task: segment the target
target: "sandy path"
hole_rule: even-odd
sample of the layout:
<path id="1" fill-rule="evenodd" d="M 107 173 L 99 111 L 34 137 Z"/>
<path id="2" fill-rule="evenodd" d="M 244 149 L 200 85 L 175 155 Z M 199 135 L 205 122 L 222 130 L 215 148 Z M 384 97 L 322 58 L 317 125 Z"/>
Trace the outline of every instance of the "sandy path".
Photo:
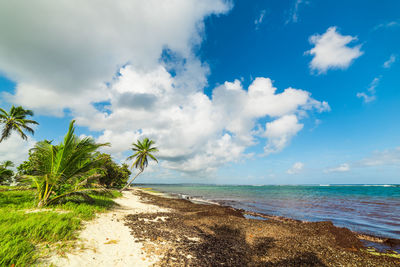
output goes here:
<path id="1" fill-rule="evenodd" d="M 139 242 L 135 242 L 135 238 L 130 233 L 130 229 L 124 225 L 123 217 L 129 214 L 160 212 L 164 212 L 168 211 L 157 206 L 141 203 L 139 197 L 128 191 L 123 193 L 123 197 L 114 200 L 119 206 L 107 213 L 100 214 L 97 218 L 87 223 L 81 232 L 77 243 L 77 247 L 83 247 L 87 249 L 72 251 L 65 256 L 67 257 L 54 257 L 50 259 L 50 262 L 57 266 L 148 266 L 153 264 L 160 259 L 155 255 L 146 255 L 143 250 L 143 244 Z"/>

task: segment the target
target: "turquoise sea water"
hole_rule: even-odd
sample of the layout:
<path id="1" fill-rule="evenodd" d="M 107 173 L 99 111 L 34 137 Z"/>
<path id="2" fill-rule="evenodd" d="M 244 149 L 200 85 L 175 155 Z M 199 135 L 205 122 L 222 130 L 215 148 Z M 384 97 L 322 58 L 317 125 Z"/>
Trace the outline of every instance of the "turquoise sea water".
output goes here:
<path id="1" fill-rule="evenodd" d="M 270 186 L 242 186 L 192 185 L 186 185 L 146 184 L 145 186 L 160 191 L 203 200 L 216 202 L 238 208 L 270 215 L 274 215 L 309 221 L 323 221 L 330 220 L 337 226 L 346 227 L 354 231 L 373 235 L 400 239 L 400 185 L 330 185 Z"/>

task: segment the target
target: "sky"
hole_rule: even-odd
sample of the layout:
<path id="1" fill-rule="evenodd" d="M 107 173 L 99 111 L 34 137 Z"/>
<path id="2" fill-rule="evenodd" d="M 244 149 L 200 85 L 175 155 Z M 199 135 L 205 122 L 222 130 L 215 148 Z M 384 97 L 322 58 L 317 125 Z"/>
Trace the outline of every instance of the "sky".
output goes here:
<path id="1" fill-rule="evenodd" d="M 375 1 L 344 1 L 286 0 L 278 1 L 172 0 L 168 1 L 104 0 L 17 1 L 8 0 L 0 2 L 0 106 L 8 110 L 13 104 L 34 110 L 34 118 L 41 124 L 35 128 L 35 134 L 25 142 L 15 134 L 0 144 L 0 160 L 11 160 L 18 164 L 27 158 L 29 149 L 38 141 L 45 139 L 61 142 L 71 120 L 76 120 L 77 135 L 94 137 L 97 142 L 112 144 L 103 150 L 121 164 L 129 156 L 132 142 L 147 137 L 156 140 L 159 164 L 152 163 L 136 182 L 143 183 L 281 184 L 400 184 L 400 2 L 395 0 Z"/>

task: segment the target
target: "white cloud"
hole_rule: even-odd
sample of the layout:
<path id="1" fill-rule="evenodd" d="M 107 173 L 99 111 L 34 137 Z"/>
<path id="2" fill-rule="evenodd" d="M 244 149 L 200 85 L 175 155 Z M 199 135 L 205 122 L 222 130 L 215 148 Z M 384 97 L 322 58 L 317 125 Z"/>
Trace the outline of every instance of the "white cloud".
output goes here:
<path id="1" fill-rule="evenodd" d="M 294 163 L 292 167 L 289 169 L 287 171 L 288 174 L 296 174 L 300 173 L 303 169 L 304 168 L 304 164 L 301 162 L 298 162 Z"/>
<path id="2" fill-rule="evenodd" d="M 364 92 L 360 92 L 355 95 L 359 98 L 363 98 L 364 102 L 364 103 L 368 103 L 374 101 L 376 99 L 375 95 L 368 95 L 368 94 Z"/>
<path id="3" fill-rule="evenodd" d="M 302 114 L 314 109 L 318 112 L 329 110 L 329 104 L 311 98 L 310 93 L 304 90 L 289 88 L 278 94 L 269 78 L 256 78 L 246 91 L 238 79 L 233 82 L 226 82 L 214 89 L 211 99 L 202 92 L 204 86 L 201 82 L 181 93 L 186 84 L 186 80 L 191 78 L 184 72 L 178 72 L 173 78 L 162 65 L 145 73 L 138 71 L 131 66 L 122 68 L 118 77 L 110 87 L 108 113 L 92 109 L 91 113 L 76 114 L 77 123 L 104 133 L 97 139 L 102 142 L 110 142 L 114 145 L 108 151 L 115 154 L 121 153 L 129 148 L 132 142 L 140 137 L 147 136 L 157 141 L 157 145 L 160 149 L 159 157 L 165 161 L 161 164 L 167 168 L 188 172 L 212 171 L 227 162 L 237 161 L 246 156 L 245 151 L 249 146 L 254 145 L 256 137 L 266 138 L 269 153 L 282 150 L 290 140 L 303 126 L 298 121 L 296 113 Z M 255 130 L 257 118 L 270 117 L 272 121 L 267 124 L 264 135 Z M 146 105 L 138 104 L 135 99 L 141 99 Z"/>
<path id="4" fill-rule="evenodd" d="M 400 167 L 400 147 L 397 147 L 393 149 L 388 149 L 381 151 L 374 151 L 371 155 L 364 158 L 360 160 L 354 161 L 348 163 L 344 163 L 338 166 L 333 168 L 329 168 L 324 170 L 325 173 L 336 172 L 347 172 L 351 170 L 351 169 L 370 168 L 381 166 L 393 166 Z"/>
<path id="5" fill-rule="evenodd" d="M 397 57 L 396 55 L 392 54 L 387 61 L 384 62 L 383 67 L 386 68 L 390 68 L 395 61 L 396 61 Z"/>
<path id="6" fill-rule="evenodd" d="M 131 131 L 117 132 L 119 131 L 113 132 L 109 130 L 104 130 L 102 135 L 98 139 L 97 137 L 97 142 L 102 143 L 109 143 L 113 145 L 100 148 L 102 152 L 111 154 L 117 159 L 122 162 L 124 162 L 126 158 L 123 156 L 123 152 L 131 148 L 133 143 L 137 140 L 142 137 L 138 132 Z"/>
<path id="7" fill-rule="evenodd" d="M 128 0 L 87 0 L 83 2 L 78 0 L 62 0 L 58 1 L 39 0 L 35 1 L 0 1 L 0 35 L 3 39 L 0 43 L 0 71 L 18 83 L 15 95 L 7 95 L 9 101 L 32 108 L 41 113 L 62 116 L 64 107 L 83 110 L 92 102 L 108 99 L 105 83 L 111 80 L 120 67 L 128 63 L 142 69 L 151 69 L 158 64 L 163 49 L 168 48 L 185 57 L 191 56 L 193 46 L 200 43 L 204 26 L 203 21 L 207 15 L 226 13 L 231 5 L 222 0 L 206 0 L 202 1 L 188 0 L 179 0 L 160 3 L 155 0 L 140 1 Z"/>
<path id="8" fill-rule="evenodd" d="M 9 137 L 9 138 L 0 143 L 0 161 L 10 160 L 17 166 L 21 163 L 28 158 L 28 154 L 29 150 L 30 149 L 36 144 L 35 140 L 30 137 L 29 136 L 27 141 L 23 140 L 18 134 L 14 133 Z"/>
<path id="9" fill-rule="evenodd" d="M 381 151 L 375 151 L 369 156 L 357 161 L 353 161 L 349 163 L 343 163 L 337 167 L 323 170 L 325 173 L 334 172 L 346 172 L 351 169 L 362 168 L 368 168 L 380 166 L 395 166 L 400 167 L 400 147 L 397 147 L 393 149 L 388 149 Z"/>
<path id="10" fill-rule="evenodd" d="M 136 139 L 146 136 L 157 141 L 162 167 L 185 172 L 210 172 L 227 162 L 237 161 L 247 157 L 246 149 L 259 141 L 266 143 L 265 151 L 269 153 L 281 151 L 304 126 L 298 121 L 312 111 L 323 112 L 329 110 L 328 103 L 315 100 L 308 91 L 288 87 L 279 94 L 269 78 L 257 77 L 246 90 L 239 80 L 224 83 L 213 90 L 211 98 L 204 93 L 209 67 L 193 54 L 193 48 L 201 43 L 205 17 L 214 14 L 223 14 L 231 8 L 227 2 L 210 0 L 201 1 L 185 0 L 162 3 L 154 0 L 144 1 L 122 1 L 90 0 L 83 2 L 62 0 L 58 2 L 39 0 L 34 3 L 30 1 L 0 3 L 0 33 L 5 41 L 0 43 L 0 70 L 18 82 L 15 95 L 7 95 L 10 101 L 47 114 L 63 116 L 63 109 L 68 108 L 79 126 L 87 126 L 90 130 L 102 132 L 97 141 L 110 142 L 112 146 L 103 150 L 120 159 Z M 260 118 L 268 119 L 266 126 L 256 130 Z M 94 102 L 101 102 L 102 109 Z"/>
<path id="11" fill-rule="evenodd" d="M 265 153 L 268 154 L 281 151 L 290 141 L 292 137 L 296 135 L 303 127 L 303 124 L 298 123 L 298 118 L 294 115 L 286 115 L 276 120 L 268 123 L 267 122 L 266 127 L 265 135 L 268 139 L 268 142 L 264 149 Z"/>
<path id="12" fill-rule="evenodd" d="M 359 98 L 363 98 L 365 104 L 373 101 L 376 99 L 376 88 L 378 85 L 381 77 L 377 77 L 375 78 L 374 78 L 367 90 L 367 92 L 360 92 L 355 95 Z"/>
<path id="13" fill-rule="evenodd" d="M 331 27 L 322 35 L 316 34 L 311 36 L 309 40 L 311 44 L 315 45 L 312 49 L 306 52 L 306 53 L 314 56 L 310 64 L 310 68 L 313 70 L 317 70 L 319 74 L 326 73 L 328 69 L 345 69 L 349 67 L 352 62 L 364 53 L 360 51 L 361 45 L 357 45 L 353 47 L 349 47 L 348 44 L 358 39 L 357 38 L 349 35 L 345 36 L 340 34 L 335 27 Z"/>
<path id="14" fill-rule="evenodd" d="M 309 130 L 312 131 L 319 127 L 319 125 L 323 124 L 322 123 L 322 120 L 318 119 L 315 119 L 314 124 L 314 126 Z"/>
<path id="15" fill-rule="evenodd" d="M 290 12 L 290 15 L 286 23 L 287 24 L 291 22 L 296 23 L 298 22 L 298 17 L 299 9 L 301 4 L 308 4 L 308 2 L 306 2 L 303 0 L 295 0 L 294 3 L 294 4 Z"/>
<path id="16" fill-rule="evenodd" d="M 262 24 L 262 23 L 264 19 L 265 13 L 266 15 L 266 10 L 261 10 L 259 17 L 254 21 L 254 23 L 256 26 L 256 30 L 258 29 L 260 24 Z"/>
<path id="17" fill-rule="evenodd" d="M 130 65 L 122 68 L 118 77 L 110 87 L 110 100 L 109 113 L 93 109 L 91 114 L 76 115 L 77 123 L 87 126 L 96 131 L 105 131 L 97 140 L 103 142 L 110 142 L 114 145 L 108 151 L 115 154 L 120 154 L 128 148 L 134 140 L 143 136 L 147 136 L 157 141 L 157 145 L 160 149 L 159 156 L 163 161 L 163 167 L 186 172 L 205 172 L 212 171 L 227 162 L 236 161 L 246 156 L 245 152 L 246 148 L 254 144 L 257 134 L 254 130 L 257 119 L 268 116 L 274 118 L 262 137 L 267 138 L 269 149 L 276 151 L 281 150 L 285 147 L 292 136 L 300 130 L 295 113 L 303 113 L 315 108 L 319 113 L 329 109 L 327 102 L 320 102 L 312 98 L 308 92 L 298 89 L 288 88 L 278 95 L 269 78 L 256 78 L 246 91 L 239 80 L 228 82 L 214 89 L 211 99 L 202 92 L 204 86 L 202 82 L 189 88 L 182 94 L 182 87 L 186 86 L 186 79 L 190 79 L 185 70 L 172 77 L 164 66 L 158 66 L 155 70 L 144 73 L 139 72 Z M 138 105 L 135 99 L 140 99 L 147 105 Z"/>
<path id="18" fill-rule="evenodd" d="M 359 166 L 369 167 L 372 166 L 393 165 L 400 166 L 400 147 L 396 147 L 398 148 L 383 150 L 385 151 L 376 151 L 370 156 L 365 158 L 360 161 L 355 163 L 358 167 Z"/>
<path id="19" fill-rule="evenodd" d="M 386 23 L 388 24 L 383 24 L 387 27 L 400 26 L 400 23 L 397 21 L 392 21 L 390 22 Z"/>
<path id="20" fill-rule="evenodd" d="M 391 28 L 400 26 L 400 25 L 399 21 L 392 21 L 388 22 L 379 24 L 373 28 L 373 30 L 377 30 L 383 28 Z"/>
<path id="21" fill-rule="evenodd" d="M 336 167 L 332 168 L 331 168 L 324 170 L 325 173 L 336 172 L 346 172 L 350 171 L 350 165 L 348 163 L 344 163 Z"/>

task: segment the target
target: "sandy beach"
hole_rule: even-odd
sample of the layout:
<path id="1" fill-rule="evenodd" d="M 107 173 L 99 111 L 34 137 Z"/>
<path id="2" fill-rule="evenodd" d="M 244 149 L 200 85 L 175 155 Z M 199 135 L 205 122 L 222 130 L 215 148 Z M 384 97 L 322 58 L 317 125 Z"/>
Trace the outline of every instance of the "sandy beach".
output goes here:
<path id="1" fill-rule="evenodd" d="M 87 223 L 79 235 L 79 240 L 76 245 L 77 249 L 61 257 L 52 257 L 49 262 L 57 266 L 150 266 L 160 260 L 160 256 L 156 254 L 145 254 L 143 246 L 143 243 L 137 242 L 136 238 L 130 234 L 130 228 L 124 225 L 124 217 L 130 214 L 149 214 L 169 211 L 167 209 L 141 202 L 139 196 L 129 191 L 125 191 L 122 197 L 115 200 L 118 205 L 110 212 L 99 214 L 96 219 Z"/>
<path id="2" fill-rule="evenodd" d="M 63 257 L 53 257 L 50 262 L 58 266 L 218 266 L 222 265 L 227 266 L 400 266 L 400 259 L 388 256 L 371 254 L 359 239 L 356 234 L 345 228 L 339 228 L 328 222 L 309 223 L 287 219 L 270 217 L 266 220 L 245 219 L 243 211 L 224 206 L 203 204 L 196 204 L 184 199 L 173 199 L 136 189 L 124 192 L 123 197 L 116 200 L 119 206 L 110 212 L 100 215 L 94 220 L 88 223 L 81 232 L 76 251 L 72 251 Z"/>

